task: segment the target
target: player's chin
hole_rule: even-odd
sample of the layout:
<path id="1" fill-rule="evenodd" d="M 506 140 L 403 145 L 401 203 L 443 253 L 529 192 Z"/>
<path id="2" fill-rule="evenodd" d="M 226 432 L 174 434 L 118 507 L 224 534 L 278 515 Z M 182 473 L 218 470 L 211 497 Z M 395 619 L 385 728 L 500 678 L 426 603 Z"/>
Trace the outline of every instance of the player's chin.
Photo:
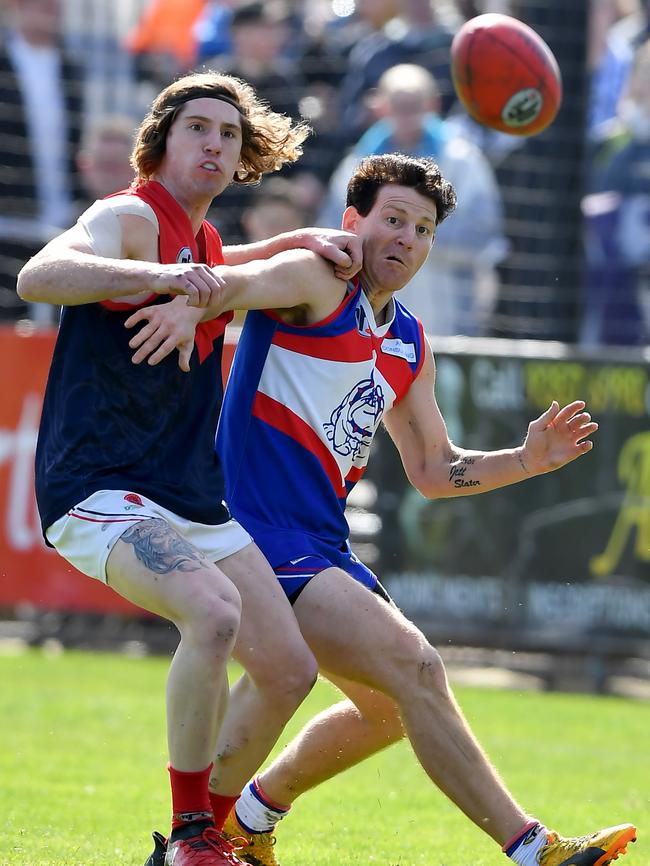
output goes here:
<path id="1" fill-rule="evenodd" d="M 203 187 L 205 191 L 210 193 L 213 197 L 222 193 L 229 184 L 229 179 L 221 172 L 210 172 L 203 170 L 199 176 L 199 184 Z"/>
<path id="2" fill-rule="evenodd" d="M 213 179 L 210 184 L 206 184 L 206 190 L 208 187 L 212 197 L 215 197 L 222 194 L 229 184 L 229 182 L 222 176 L 224 175 L 220 175 L 215 179 Z"/>
<path id="3" fill-rule="evenodd" d="M 409 282 L 413 276 L 413 273 L 402 271 L 398 274 L 391 274 L 382 282 L 385 290 L 393 292 L 397 292 L 404 288 Z"/>
<path id="4" fill-rule="evenodd" d="M 392 287 L 392 290 L 397 290 L 405 285 L 414 276 L 414 271 L 398 260 L 386 259 L 383 264 L 382 273 L 384 285 L 388 288 Z"/>

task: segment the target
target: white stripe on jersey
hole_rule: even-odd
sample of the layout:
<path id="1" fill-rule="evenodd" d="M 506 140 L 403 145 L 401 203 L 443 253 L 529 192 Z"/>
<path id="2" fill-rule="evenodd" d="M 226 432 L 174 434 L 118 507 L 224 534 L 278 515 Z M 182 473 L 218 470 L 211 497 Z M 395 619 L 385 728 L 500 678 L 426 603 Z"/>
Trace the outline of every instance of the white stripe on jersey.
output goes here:
<path id="1" fill-rule="evenodd" d="M 370 443 L 385 412 L 391 408 L 396 398 L 396 393 L 375 365 L 376 355 L 362 362 L 334 361 L 308 356 L 271 344 L 257 390 L 288 408 L 311 428 L 336 460 L 343 481 L 353 467 L 362 468 L 367 462 Z M 370 430 L 368 437 L 362 436 L 351 445 L 338 443 L 335 428 L 343 426 L 355 417 L 357 426 Z M 357 407 L 350 405 L 349 397 L 361 384 L 370 380 L 383 397 L 381 406 L 373 405 L 373 399 L 359 400 Z"/>

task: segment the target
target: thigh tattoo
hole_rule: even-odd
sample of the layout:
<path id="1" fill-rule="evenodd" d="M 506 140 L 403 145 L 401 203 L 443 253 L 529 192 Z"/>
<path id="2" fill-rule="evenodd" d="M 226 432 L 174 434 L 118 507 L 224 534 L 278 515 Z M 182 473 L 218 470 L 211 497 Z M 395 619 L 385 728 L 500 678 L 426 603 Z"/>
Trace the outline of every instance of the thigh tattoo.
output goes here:
<path id="1" fill-rule="evenodd" d="M 164 520 L 153 518 L 136 524 L 121 536 L 121 540 L 133 546 L 136 557 L 150 570 L 159 574 L 166 574 L 174 570 L 189 572 L 199 570 L 207 561 L 201 553 L 171 528 Z"/>

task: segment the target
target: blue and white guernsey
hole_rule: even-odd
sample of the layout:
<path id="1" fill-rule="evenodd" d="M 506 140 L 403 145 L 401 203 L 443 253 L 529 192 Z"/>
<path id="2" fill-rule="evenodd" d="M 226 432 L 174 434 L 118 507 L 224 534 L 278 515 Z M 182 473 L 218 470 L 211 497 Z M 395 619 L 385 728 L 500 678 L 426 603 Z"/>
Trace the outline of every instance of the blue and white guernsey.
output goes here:
<path id="1" fill-rule="evenodd" d="M 425 340 L 421 323 L 396 300 L 391 301 L 387 323 L 378 327 L 370 304 L 357 281 L 353 281 L 339 307 L 324 321 L 308 326 L 286 324 L 270 311 L 251 311 L 247 315 L 226 392 L 217 437 L 217 447 L 225 473 L 226 500 L 233 515 L 253 537 L 273 567 L 298 554 L 327 554 L 333 549 L 342 550 L 350 532 L 344 513 L 348 494 L 365 471 L 372 440 L 384 414 L 404 397 L 423 365 Z"/>

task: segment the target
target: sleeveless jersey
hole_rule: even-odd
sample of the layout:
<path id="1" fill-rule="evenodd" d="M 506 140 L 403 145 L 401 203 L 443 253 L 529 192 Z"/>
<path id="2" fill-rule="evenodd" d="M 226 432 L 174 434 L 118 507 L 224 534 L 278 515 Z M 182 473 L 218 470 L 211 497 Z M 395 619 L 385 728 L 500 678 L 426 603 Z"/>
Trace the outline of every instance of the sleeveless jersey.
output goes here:
<path id="1" fill-rule="evenodd" d="M 311 326 L 292 326 L 268 311 L 248 312 L 229 379 L 217 436 L 217 449 L 224 465 L 227 503 L 233 515 L 253 537 L 273 567 L 297 555 L 320 554 L 346 546 L 349 529 L 344 513 L 347 496 L 366 468 L 370 446 L 383 415 L 405 395 L 421 369 L 424 357 L 424 336 L 421 323 L 394 298 L 388 323 L 377 327 L 370 304 L 357 281 L 350 284 L 345 298 L 330 318 Z"/>
<path id="2" fill-rule="evenodd" d="M 223 472 L 214 450 L 214 438 L 223 396 L 221 365 L 224 330 L 232 312 L 199 326 L 189 374 L 179 370 L 176 351 L 157 366 L 132 364 L 128 342 L 134 332 L 124 328 L 125 319 L 141 305 L 170 302 L 169 296 L 151 295 L 137 304 L 109 301 L 64 307 L 45 393 L 36 453 L 36 492 L 42 526 L 44 530 L 79 502 L 100 489 L 133 489 L 182 517 L 199 523 L 218 524 L 230 519 L 224 503 Z M 163 186 L 153 181 L 140 188 L 119 193 L 138 196 L 151 206 L 159 222 L 159 254 L 161 263 L 198 261 L 213 265 L 223 262 L 221 240 L 216 230 L 205 220 L 195 238 L 187 214 Z"/>

